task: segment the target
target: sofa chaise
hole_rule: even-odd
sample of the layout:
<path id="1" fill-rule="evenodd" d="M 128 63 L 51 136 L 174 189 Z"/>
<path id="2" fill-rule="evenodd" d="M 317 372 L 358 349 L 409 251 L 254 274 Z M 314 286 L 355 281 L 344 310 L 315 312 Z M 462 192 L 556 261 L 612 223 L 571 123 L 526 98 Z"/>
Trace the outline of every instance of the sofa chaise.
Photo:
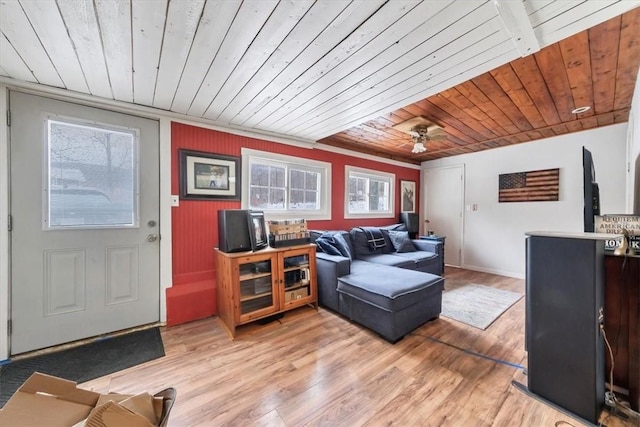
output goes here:
<path id="1" fill-rule="evenodd" d="M 442 268 L 442 244 L 436 241 L 410 240 L 402 224 L 382 228 L 368 227 L 356 227 L 349 231 L 311 232 L 312 238 L 318 247 L 317 260 L 318 303 L 374 331 L 388 341 L 394 343 L 419 326 L 432 319 L 439 317 L 444 283 Z"/>

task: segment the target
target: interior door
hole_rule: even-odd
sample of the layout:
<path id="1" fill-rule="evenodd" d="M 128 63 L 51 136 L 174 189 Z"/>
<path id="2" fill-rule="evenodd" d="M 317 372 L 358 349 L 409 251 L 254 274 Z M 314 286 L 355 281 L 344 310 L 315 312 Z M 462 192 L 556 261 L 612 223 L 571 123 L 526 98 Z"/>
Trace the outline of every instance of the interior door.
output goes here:
<path id="1" fill-rule="evenodd" d="M 159 321 L 159 160 L 159 126 L 156 121 L 17 92 L 10 92 L 10 161 L 11 191 L 11 355 Z"/>
<path id="2" fill-rule="evenodd" d="M 458 267 L 462 265 L 463 218 L 464 196 L 464 166 L 457 166 L 436 168 L 426 170 L 424 175 L 425 201 L 425 220 L 429 221 L 427 228 L 434 231 L 438 235 L 446 236 L 445 245 L 445 264 Z"/>

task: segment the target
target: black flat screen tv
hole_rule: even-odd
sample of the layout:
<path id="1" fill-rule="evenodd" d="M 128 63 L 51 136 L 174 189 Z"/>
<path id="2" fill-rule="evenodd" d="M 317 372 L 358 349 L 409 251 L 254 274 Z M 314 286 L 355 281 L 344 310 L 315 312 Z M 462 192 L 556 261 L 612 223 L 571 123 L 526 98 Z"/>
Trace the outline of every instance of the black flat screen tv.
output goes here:
<path id="1" fill-rule="evenodd" d="M 596 180 L 595 168 L 591 152 L 584 147 L 583 148 L 583 173 L 584 205 L 584 232 L 594 232 L 595 223 L 594 225 L 595 216 L 600 214 L 600 202 L 599 187 Z"/>

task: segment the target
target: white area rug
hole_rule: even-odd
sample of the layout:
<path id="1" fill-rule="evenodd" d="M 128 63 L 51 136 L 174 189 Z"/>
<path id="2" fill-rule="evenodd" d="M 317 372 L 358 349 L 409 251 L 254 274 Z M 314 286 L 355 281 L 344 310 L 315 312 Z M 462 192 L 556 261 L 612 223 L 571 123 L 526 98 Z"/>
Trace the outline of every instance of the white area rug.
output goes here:
<path id="1" fill-rule="evenodd" d="M 496 319 L 510 307 L 524 296 L 521 294 L 477 284 L 466 284 L 461 286 L 453 288 L 449 290 L 445 289 L 442 300 L 442 310 L 441 315 L 467 324 L 483 330 L 490 326 Z"/>

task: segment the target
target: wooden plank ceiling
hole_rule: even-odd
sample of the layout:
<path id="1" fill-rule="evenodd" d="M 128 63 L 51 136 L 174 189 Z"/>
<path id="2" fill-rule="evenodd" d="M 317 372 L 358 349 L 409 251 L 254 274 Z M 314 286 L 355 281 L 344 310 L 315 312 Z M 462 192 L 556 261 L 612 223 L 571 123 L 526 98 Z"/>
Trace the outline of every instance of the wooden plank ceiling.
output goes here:
<path id="1" fill-rule="evenodd" d="M 333 145 L 415 163 L 430 159 L 526 141 L 626 120 L 638 66 L 638 0 L 598 1 L 570 0 L 429 0 L 0 0 L 0 82 L 12 87 L 34 89 L 45 87 L 159 109 L 172 117 L 197 121 L 270 139 Z M 447 139 L 427 142 L 427 153 L 412 155 L 410 137 L 389 126 L 420 114 L 443 126 Z M 593 109 L 581 115 L 570 114 L 572 108 L 589 104 Z"/>
<path id="2" fill-rule="evenodd" d="M 532 55 L 517 59 L 439 93 L 321 140 L 319 142 L 352 150 L 377 154 L 381 156 L 416 162 L 489 149 L 628 121 L 632 98 L 640 62 L 640 9 L 636 9 L 549 46 Z M 417 116 L 423 116 L 443 127 L 447 139 L 428 141 L 425 153 L 411 153 L 413 142 L 408 134 L 394 129 L 392 126 Z M 572 110 L 583 105 L 591 108 L 586 112 L 573 115 Z"/>

